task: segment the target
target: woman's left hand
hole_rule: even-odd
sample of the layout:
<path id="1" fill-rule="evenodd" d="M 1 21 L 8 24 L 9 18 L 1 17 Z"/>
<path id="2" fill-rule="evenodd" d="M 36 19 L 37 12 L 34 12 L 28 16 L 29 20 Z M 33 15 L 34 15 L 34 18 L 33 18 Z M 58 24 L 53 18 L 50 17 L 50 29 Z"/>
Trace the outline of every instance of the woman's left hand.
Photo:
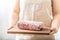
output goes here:
<path id="1" fill-rule="evenodd" d="M 50 34 L 50 35 L 54 34 L 58 32 L 59 27 L 51 27 L 50 31 L 51 29 Z"/>

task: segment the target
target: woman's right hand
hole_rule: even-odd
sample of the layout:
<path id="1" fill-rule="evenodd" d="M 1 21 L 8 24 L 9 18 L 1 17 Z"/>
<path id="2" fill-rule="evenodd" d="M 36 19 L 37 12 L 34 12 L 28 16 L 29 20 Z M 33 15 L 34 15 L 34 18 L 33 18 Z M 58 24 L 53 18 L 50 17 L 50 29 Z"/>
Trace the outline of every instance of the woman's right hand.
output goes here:
<path id="1" fill-rule="evenodd" d="M 7 29 L 9 30 L 13 28 L 15 27 L 12 26 Z"/>
<path id="2" fill-rule="evenodd" d="M 7 29 L 9 30 L 15 27 L 16 25 L 17 24 L 11 26 Z"/>

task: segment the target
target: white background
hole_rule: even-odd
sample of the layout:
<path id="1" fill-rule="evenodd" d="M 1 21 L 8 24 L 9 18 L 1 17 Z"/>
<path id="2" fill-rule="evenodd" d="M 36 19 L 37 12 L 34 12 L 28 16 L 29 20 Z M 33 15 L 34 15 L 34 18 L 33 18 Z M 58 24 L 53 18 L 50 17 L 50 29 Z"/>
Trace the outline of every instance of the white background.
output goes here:
<path id="1" fill-rule="evenodd" d="M 7 28 L 9 25 L 10 16 L 11 16 L 14 6 L 16 0 L 0 0 L 0 40 L 2 39 L 5 40 L 6 39 L 7 40 L 11 39 L 9 40 L 14 40 L 15 39 L 15 35 L 11 34 L 13 35 L 10 34 L 7 34 Z M 60 39 L 60 34 L 59 36 L 60 32 L 60 29 L 56 35 L 55 34 L 55 39 L 58 40 Z"/>
<path id="2" fill-rule="evenodd" d="M 8 26 L 9 22 L 10 18 L 9 20 L 11 13 L 12 15 L 12 11 L 15 3 L 15 0 L 0 0 L 0 40 L 1 40 L 1 38 L 5 40 L 6 38 L 6 40 L 11 39 L 9 40 L 14 39 L 15 39 L 15 35 L 7 34 L 7 28 L 9 25 Z"/>

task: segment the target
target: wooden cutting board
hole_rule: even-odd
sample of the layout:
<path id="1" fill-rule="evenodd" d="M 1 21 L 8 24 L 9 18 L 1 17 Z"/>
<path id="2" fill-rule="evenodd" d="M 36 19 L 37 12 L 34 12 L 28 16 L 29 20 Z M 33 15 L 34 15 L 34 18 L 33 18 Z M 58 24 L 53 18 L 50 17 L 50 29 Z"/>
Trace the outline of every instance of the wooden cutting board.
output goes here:
<path id="1" fill-rule="evenodd" d="M 26 30 L 22 30 L 16 27 L 13 28 L 9 30 L 7 30 L 7 33 L 10 34 L 36 34 L 45 35 L 49 35 L 50 31 L 51 30 L 49 30 L 37 31 Z"/>

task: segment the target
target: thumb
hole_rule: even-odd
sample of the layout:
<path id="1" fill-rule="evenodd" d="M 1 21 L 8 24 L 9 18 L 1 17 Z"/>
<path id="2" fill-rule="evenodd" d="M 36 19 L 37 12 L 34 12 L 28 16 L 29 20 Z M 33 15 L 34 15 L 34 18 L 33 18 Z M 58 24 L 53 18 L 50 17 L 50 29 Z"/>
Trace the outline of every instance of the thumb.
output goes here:
<path id="1" fill-rule="evenodd" d="M 12 25 L 9 29 L 8 27 L 8 30 L 12 29 L 13 27 Z"/>

